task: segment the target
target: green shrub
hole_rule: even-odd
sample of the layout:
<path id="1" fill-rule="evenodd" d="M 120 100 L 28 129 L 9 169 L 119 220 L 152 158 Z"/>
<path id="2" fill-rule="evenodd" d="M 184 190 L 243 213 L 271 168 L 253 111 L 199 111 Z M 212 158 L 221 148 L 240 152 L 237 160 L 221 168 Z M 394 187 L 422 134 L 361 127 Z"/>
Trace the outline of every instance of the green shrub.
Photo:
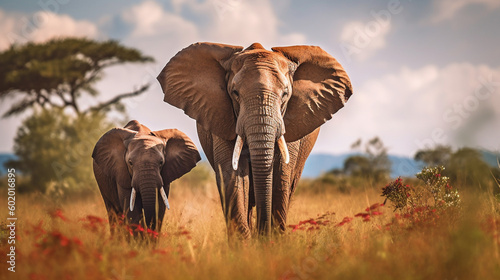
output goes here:
<path id="1" fill-rule="evenodd" d="M 18 185 L 18 192 L 31 192 L 36 191 L 61 195 L 71 192 L 81 192 L 96 189 L 92 168 L 92 160 L 91 156 L 93 147 L 102 134 L 111 128 L 112 124 L 107 121 L 103 113 L 95 113 L 77 116 L 70 115 L 59 109 L 44 109 L 38 111 L 23 121 L 16 134 L 14 149 L 18 159 L 8 162 L 6 166 L 13 167 L 20 171 L 26 178 L 25 182 Z"/>

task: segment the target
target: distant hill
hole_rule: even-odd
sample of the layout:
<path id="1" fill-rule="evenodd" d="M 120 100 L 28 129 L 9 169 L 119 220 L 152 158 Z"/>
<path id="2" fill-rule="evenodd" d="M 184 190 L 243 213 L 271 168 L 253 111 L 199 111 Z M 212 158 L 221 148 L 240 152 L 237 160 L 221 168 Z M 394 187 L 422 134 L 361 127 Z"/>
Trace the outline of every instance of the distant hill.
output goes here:
<path id="1" fill-rule="evenodd" d="M 500 158 L 500 154 L 499 153 L 495 153 L 488 151 L 482 150 L 481 153 L 484 161 L 491 166 L 498 166 L 497 159 Z"/>
<path id="2" fill-rule="evenodd" d="M 333 169 L 342 169 L 345 159 L 353 155 L 353 153 L 348 153 L 337 155 L 325 154 L 311 154 L 307 160 L 303 172 L 302 177 L 307 178 L 314 178 L 320 176 L 320 175 Z M 413 158 L 391 155 L 389 155 L 389 158 L 392 163 L 391 177 L 396 177 L 400 176 L 405 177 L 414 176 L 420 169 L 421 164 L 412 159 Z"/>
<path id="3" fill-rule="evenodd" d="M 9 161 L 17 158 L 14 154 L 4 153 L 0 153 L 0 176 L 7 174 L 7 167 L 4 166 L 5 163 Z"/>
<path id="4" fill-rule="evenodd" d="M 346 158 L 356 154 L 352 153 L 348 153 L 337 155 L 323 154 L 311 154 L 307 160 L 303 172 L 302 177 L 307 178 L 314 178 L 319 176 L 324 173 L 336 168 L 341 169 L 343 168 L 343 164 Z M 389 155 L 389 158 L 392 164 L 391 173 L 391 177 L 395 178 L 399 176 L 404 177 L 411 177 L 418 173 L 424 165 L 422 162 L 416 161 L 412 158 L 401 156 Z M 481 150 L 482 159 L 489 165 L 492 167 L 497 167 L 497 157 L 500 157 L 499 154 L 484 150 Z"/>

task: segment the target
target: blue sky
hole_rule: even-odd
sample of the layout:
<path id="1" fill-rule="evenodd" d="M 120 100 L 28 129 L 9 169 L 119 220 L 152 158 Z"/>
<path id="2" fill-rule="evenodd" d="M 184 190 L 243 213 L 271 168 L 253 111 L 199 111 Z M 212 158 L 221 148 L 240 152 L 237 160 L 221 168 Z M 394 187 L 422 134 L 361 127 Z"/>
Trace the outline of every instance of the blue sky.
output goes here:
<path id="1" fill-rule="evenodd" d="M 345 107 L 324 125 L 313 152 L 334 154 L 349 151 L 350 144 L 359 138 L 366 140 L 378 135 L 389 148 L 391 153 L 412 156 L 417 149 L 438 144 L 448 144 L 458 148 L 465 145 L 496 151 L 500 150 L 500 44 L 500 0 L 358 1 L 239 0 L 105 1 L 48 0 L 34 1 L 20 0 L 0 2 L 0 50 L 7 48 L 11 42 L 40 41 L 62 36 L 85 36 L 96 39 L 116 39 L 128 46 L 135 47 L 156 58 L 157 62 L 146 65 L 129 65 L 109 70 L 99 87 L 102 100 L 147 82 L 154 84 L 145 95 L 128 101 L 126 105 L 131 119 L 136 119 L 154 129 L 177 127 L 186 133 L 198 144 L 194 121 L 190 119 L 179 110 L 163 102 L 161 91 L 155 79 L 160 70 L 177 51 L 197 41 L 207 41 L 246 46 L 254 42 L 260 42 L 266 47 L 301 44 L 319 45 L 339 60 L 350 76 L 354 87 L 354 94 Z M 0 152 L 12 152 L 14 133 L 25 115 L 0 121 L 3 132 L 0 139 Z M 0 113 L 5 112 L 12 100 L 4 100 L 0 106 Z"/>

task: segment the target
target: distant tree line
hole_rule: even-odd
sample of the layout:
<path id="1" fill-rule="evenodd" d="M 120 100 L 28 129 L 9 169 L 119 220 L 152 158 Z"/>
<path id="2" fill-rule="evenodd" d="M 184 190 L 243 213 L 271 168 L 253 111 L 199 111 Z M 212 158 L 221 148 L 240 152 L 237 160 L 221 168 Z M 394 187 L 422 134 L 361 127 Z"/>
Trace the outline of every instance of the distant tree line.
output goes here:
<path id="1" fill-rule="evenodd" d="M 500 166 L 491 166 L 485 161 L 481 151 L 472 148 L 466 147 L 455 150 L 448 146 L 439 145 L 431 149 L 425 149 L 419 150 L 415 153 L 414 158 L 422 167 L 426 167 L 444 166 L 445 168 L 442 175 L 450 178 L 450 182 L 457 187 L 464 188 L 487 191 L 491 191 L 496 194 L 500 193 Z M 313 189 L 324 188 L 329 185 L 334 186 L 341 191 L 348 192 L 353 188 L 360 186 L 374 186 L 378 185 L 383 186 L 390 181 L 391 167 L 391 162 L 388 156 L 388 150 L 385 146 L 380 138 L 374 137 L 365 143 L 360 139 L 352 144 L 351 148 L 355 153 L 346 159 L 342 168 L 334 169 L 324 174 L 312 183 Z"/>

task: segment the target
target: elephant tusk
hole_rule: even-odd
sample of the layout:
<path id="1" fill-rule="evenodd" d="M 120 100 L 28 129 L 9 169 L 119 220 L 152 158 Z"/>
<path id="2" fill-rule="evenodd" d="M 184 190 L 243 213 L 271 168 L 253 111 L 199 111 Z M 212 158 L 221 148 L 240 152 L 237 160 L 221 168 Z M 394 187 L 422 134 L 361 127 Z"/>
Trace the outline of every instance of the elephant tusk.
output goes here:
<path id="1" fill-rule="evenodd" d="M 130 211 L 133 211 L 135 203 L 136 195 L 136 191 L 133 187 L 132 190 L 130 201 Z"/>
<path id="2" fill-rule="evenodd" d="M 236 141 L 236 142 L 233 153 L 232 162 L 233 169 L 236 171 L 238 168 L 238 164 L 241 152 L 243 145 L 243 140 L 238 134 Z"/>
<path id="3" fill-rule="evenodd" d="M 288 164 L 289 162 L 289 154 L 286 142 L 283 135 L 279 138 L 278 142 L 278 146 L 285 160 L 285 163 Z"/>
<path id="4" fill-rule="evenodd" d="M 160 189 L 160 193 L 167 209 L 170 210 L 170 208 L 169 204 L 168 199 L 163 186 Z"/>

